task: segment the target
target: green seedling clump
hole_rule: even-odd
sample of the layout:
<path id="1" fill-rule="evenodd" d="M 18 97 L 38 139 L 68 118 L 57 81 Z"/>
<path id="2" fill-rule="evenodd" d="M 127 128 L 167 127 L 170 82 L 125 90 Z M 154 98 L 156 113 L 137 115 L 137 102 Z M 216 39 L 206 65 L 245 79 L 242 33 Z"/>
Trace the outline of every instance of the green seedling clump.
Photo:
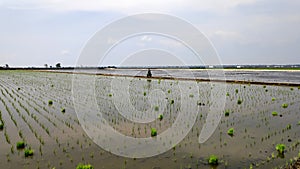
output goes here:
<path id="1" fill-rule="evenodd" d="M 174 104 L 174 100 L 172 99 L 170 102 L 170 104 Z"/>
<path id="2" fill-rule="evenodd" d="M 156 111 L 160 110 L 159 109 L 158 105 L 157 107 L 156 105 L 154 109 L 156 110 L 154 111 Z"/>
<path id="3" fill-rule="evenodd" d="M 157 130 L 155 128 L 151 128 L 151 137 L 153 137 L 157 136 Z"/>
<path id="4" fill-rule="evenodd" d="M 282 103 L 282 108 L 287 108 L 288 106 L 287 102 L 286 104 L 285 102 L 283 105 Z"/>
<path id="5" fill-rule="evenodd" d="M 230 110 L 225 110 L 225 116 L 229 116 L 230 112 Z"/>
<path id="6" fill-rule="evenodd" d="M 285 145 L 283 144 L 277 144 L 276 146 L 276 150 L 281 154 L 283 154 L 285 149 Z"/>
<path id="7" fill-rule="evenodd" d="M 21 149 L 25 148 L 25 144 L 24 141 L 19 141 L 19 143 L 18 141 L 16 145 L 17 149 Z"/>
<path id="8" fill-rule="evenodd" d="M 218 157 L 214 155 L 211 155 L 209 159 L 208 158 L 208 163 L 211 165 L 218 165 Z"/>
<path id="9" fill-rule="evenodd" d="M 4 125 L 0 120 L 0 130 L 3 130 L 4 126 Z"/>
<path id="10" fill-rule="evenodd" d="M 53 101 L 51 100 L 49 100 L 48 103 L 48 105 L 53 105 Z"/>
<path id="11" fill-rule="evenodd" d="M 62 108 L 61 111 L 63 113 L 67 112 L 66 111 L 65 108 Z"/>
<path id="12" fill-rule="evenodd" d="M 34 152 L 32 149 L 27 149 L 24 151 L 25 157 L 33 156 Z"/>
<path id="13" fill-rule="evenodd" d="M 240 99 L 238 99 L 237 104 L 241 104 L 242 102 L 242 100 Z"/>
<path id="14" fill-rule="evenodd" d="M 158 118 L 160 121 L 163 120 L 163 115 L 161 113 Z"/>
<path id="15" fill-rule="evenodd" d="M 86 165 L 82 164 L 78 164 L 76 168 L 77 169 L 94 169 L 94 167 L 93 166 L 89 164 L 84 164 Z"/>
<path id="16" fill-rule="evenodd" d="M 228 135 L 233 136 L 234 132 L 234 128 L 231 128 L 227 131 Z"/>
<path id="17" fill-rule="evenodd" d="M 272 114 L 273 116 L 277 116 L 279 114 L 275 111 L 273 111 Z"/>
<path id="18" fill-rule="evenodd" d="M 277 98 L 272 98 L 272 101 L 275 101 L 276 99 Z"/>

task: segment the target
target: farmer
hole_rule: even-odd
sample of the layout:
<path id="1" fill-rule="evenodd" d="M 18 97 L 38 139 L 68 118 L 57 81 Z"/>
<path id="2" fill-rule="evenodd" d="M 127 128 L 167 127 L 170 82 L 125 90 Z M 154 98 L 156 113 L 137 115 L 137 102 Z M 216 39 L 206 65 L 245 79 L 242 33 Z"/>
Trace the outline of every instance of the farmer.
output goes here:
<path id="1" fill-rule="evenodd" d="M 147 77 L 150 78 L 152 77 L 152 74 L 149 68 L 148 70 Z"/>

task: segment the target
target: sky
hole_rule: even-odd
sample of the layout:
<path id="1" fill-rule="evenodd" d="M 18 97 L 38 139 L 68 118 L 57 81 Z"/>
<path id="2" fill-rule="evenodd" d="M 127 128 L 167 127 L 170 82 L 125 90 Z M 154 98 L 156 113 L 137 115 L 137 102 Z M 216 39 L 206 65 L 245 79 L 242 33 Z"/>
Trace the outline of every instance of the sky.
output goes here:
<path id="1" fill-rule="evenodd" d="M 221 64 L 300 64 L 300 0 L 178 0 L 166 0 L 162 1 L 158 0 L 145 1 L 131 0 L 124 0 L 120 1 L 112 0 L 0 0 L 0 66 L 7 64 L 11 66 L 22 67 L 38 66 L 42 67 L 46 64 L 54 66 L 57 62 L 64 66 L 72 66 L 76 65 L 83 49 L 90 39 L 101 29 L 115 21 L 128 16 L 143 13 L 156 13 L 165 14 L 177 17 L 193 25 L 204 34 L 214 47 L 218 54 Z M 104 64 L 111 65 L 119 64 L 120 60 L 126 63 L 131 60 L 137 60 L 136 64 L 144 64 L 140 61 L 151 61 L 149 52 L 145 49 L 140 52 L 134 52 L 124 59 L 113 56 L 114 52 L 111 52 Z M 161 58 L 160 63 L 168 64 L 171 59 L 171 53 L 163 49 L 159 58 L 159 50 L 155 50 L 152 60 L 157 60 Z M 138 44 L 142 40 L 154 44 L 155 36 L 143 36 L 131 38 L 129 42 Z M 180 60 L 187 60 L 187 64 L 199 64 L 189 60 L 189 55 L 178 52 Z M 177 43 L 169 39 L 169 43 L 164 43 L 167 45 Z M 125 52 L 119 51 L 114 54 L 118 55 Z M 164 38 L 156 40 L 162 42 Z M 121 46 L 115 49 L 122 50 Z M 178 62 L 174 61 L 171 65 Z"/>

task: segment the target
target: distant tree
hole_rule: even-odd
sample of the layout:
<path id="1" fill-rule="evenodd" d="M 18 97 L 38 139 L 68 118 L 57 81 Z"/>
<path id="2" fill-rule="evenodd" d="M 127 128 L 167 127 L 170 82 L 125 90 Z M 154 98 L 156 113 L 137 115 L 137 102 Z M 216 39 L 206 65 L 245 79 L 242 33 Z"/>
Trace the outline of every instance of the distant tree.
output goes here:
<path id="1" fill-rule="evenodd" d="M 9 68 L 9 65 L 7 64 L 4 66 L 7 68 Z"/>
<path id="2" fill-rule="evenodd" d="M 45 68 L 48 68 L 48 64 L 44 64 Z"/>
<path id="3" fill-rule="evenodd" d="M 61 68 L 61 63 L 57 63 L 56 66 L 56 68 Z"/>

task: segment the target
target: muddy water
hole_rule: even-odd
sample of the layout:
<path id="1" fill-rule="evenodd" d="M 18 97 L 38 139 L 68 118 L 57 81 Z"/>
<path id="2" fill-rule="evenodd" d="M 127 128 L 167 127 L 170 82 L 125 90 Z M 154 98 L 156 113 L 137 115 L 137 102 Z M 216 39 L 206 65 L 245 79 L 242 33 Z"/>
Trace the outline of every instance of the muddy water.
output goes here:
<path id="1" fill-rule="evenodd" d="M 31 158 L 25 158 L 22 151 L 16 150 L 12 153 L 11 148 L 19 140 L 12 140 L 10 144 L 6 142 L 4 130 L 0 131 L 1 138 L 0 153 L 1 159 L 0 168 L 75 168 L 78 163 L 90 163 L 96 168 L 212 168 L 207 162 L 207 158 L 212 154 L 219 156 L 219 165 L 213 168 L 247 168 L 251 166 L 255 168 L 273 168 L 283 166 L 299 153 L 300 125 L 300 90 L 295 87 L 233 84 L 227 83 L 217 83 L 153 79 L 151 80 L 128 77 L 117 77 L 95 76 L 94 86 L 85 86 L 84 82 L 90 75 L 77 75 L 77 82 L 82 82 L 81 90 L 72 94 L 72 75 L 68 74 L 13 71 L 14 72 L 1 72 L 1 89 L 5 95 L 1 94 L 18 123 L 16 128 L 2 102 L 0 109 L 6 125 L 6 130 L 11 139 L 20 139 L 16 131 L 22 130 L 26 141 L 35 151 L 35 155 Z M 195 114 L 194 124 L 184 125 L 175 133 L 179 135 L 183 131 L 188 130 L 187 135 L 177 144 L 171 143 L 172 147 L 162 154 L 148 158 L 125 158 L 109 153 L 106 149 L 96 145 L 87 135 L 84 131 L 85 127 L 78 124 L 77 117 L 72 100 L 74 94 L 79 94 L 82 99 L 78 106 L 93 119 L 90 124 L 97 126 L 97 120 L 101 120 L 97 115 L 101 113 L 103 118 L 118 132 L 125 136 L 139 139 L 143 138 L 156 139 L 151 137 L 151 128 L 156 127 L 159 136 L 172 127 L 178 117 L 191 117 Z M 213 133 L 205 143 L 199 143 L 199 136 L 211 109 L 214 105 L 223 106 L 217 114 L 221 114 L 221 119 Z M 46 142 L 42 146 L 11 104 L 11 102 L 15 102 L 14 98 L 28 108 L 50 131 L 50 136 L 46 134 L 45 130 L 20 107 L 17 101 L 15 104 L 26 117 L 37 133 Z M 286 150 L 283 157 L 278 155 L 275 146 L 280 143 L 286 144 Z M 224 105 L 215 101 L 222 96 L 226 97 Z M 235 132 L 232 137 L 227 134 L 228 128 L 234 128 Z M 95 91 L 93 97 L 87 97 L 91 88 Z M 50 99 L 54 101 L 54 106 L 47 105 Z M 91 104 L 94 97 L 98 108 Z M 282 103 L 288 103 L 287 109 L 282 107 Z M 61 108 L 66 108 L 66 114 L 61 113 Z M 273 116 L 272 111 L 277 111 L 279 116 Z M 160 114 L 164 115 L 162 121 L 157 118 Z M 229 116 L 225 116 L 225 110 L 229 110 Z M 236 103 L 240 99 L 242 104 Z M 121 149 L 123 145 L 116 145 Z M 145 152 L 149 147 L 145 146 Z M 164 143 L 167 147 L 169 142 Z M 49 117 L 50 121 L 44 117 Z M 155 151 L 157 147 L 152 147 Z M 16 89 L 20 86 L 21 90 Z"/>

